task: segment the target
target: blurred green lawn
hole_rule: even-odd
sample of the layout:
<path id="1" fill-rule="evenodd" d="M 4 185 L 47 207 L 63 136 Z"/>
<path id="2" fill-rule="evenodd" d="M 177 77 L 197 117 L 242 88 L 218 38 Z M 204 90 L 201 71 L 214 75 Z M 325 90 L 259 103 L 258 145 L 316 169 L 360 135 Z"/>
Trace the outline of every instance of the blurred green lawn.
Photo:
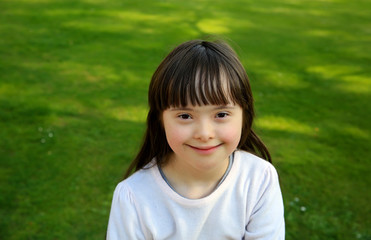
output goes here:
<path id="1" fill-rule="evenodd" d="M 269 147 L 280 176 L 286 211 L 287 239 L 371 239 L 370 187 L 371 51 L 371 1 L 320 0 L 196 1 L 59 0 L 1 0 L 0 6 L 0 239 L 104 239 L 113 190 L 140 145 L 147 108 L 147 90 L 151 75 L 164 56 L 176 45 L 187 40 L 215 35 L 228 40 L 237 51 L 250 77 L 256 101 L 257 115 L 255 127 Z"/>

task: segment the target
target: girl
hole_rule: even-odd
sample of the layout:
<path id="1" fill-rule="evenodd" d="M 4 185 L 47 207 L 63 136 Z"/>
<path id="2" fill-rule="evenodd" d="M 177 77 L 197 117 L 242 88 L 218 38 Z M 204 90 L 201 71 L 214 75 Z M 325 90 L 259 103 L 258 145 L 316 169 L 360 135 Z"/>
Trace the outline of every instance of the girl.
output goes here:
<path id="1" fill-rule="evenodd" d="M 282 197 L 276 171 L 270 163 L 271 158 L 267 148 L 251 128 L 254 116 L 253 99 L 247 75 L 235 52 L 225 43 L 194 40 L 179 45 L 165 58 L 154 73 L 149 88 L 149 103 L 150 107 L 147 119 L 147 128 L 143 144 L 137 156 L 127 171 L 126 179 L 117 185 L 114 193 L 107 232 L 107 239 L 174 239 L 178 240 L 207 239 L 284 239 L 284 218 Z"/>

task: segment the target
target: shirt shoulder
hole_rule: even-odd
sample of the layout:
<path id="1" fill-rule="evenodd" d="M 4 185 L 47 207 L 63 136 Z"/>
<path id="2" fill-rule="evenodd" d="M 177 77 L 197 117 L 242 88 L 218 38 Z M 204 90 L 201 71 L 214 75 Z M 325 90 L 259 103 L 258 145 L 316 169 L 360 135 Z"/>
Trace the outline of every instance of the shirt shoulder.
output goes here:
<path id="1" fill-rule="evenodd" d="M 235 152 L 235 158 L 237 162 L 238 166 L 239 164 L 240 174 L 241 174 L 249 178 L 263 177 L 264 175 L 269 174 L 277 175 L 277 172 L 274 166 L 269 162 L 251 153 L 244 151 L 240 150 Z"/>
<path id="2" fill-rule="evenodd" d="M 234 185 L 244 190 L 245 194 L 247 197 L 246 201 L 254 204 L 249 204 L 250 207 L 255 204 L 268 190 L 272 188 L 279 189 L 279 180 L 277 172 L 274 166 L 269 162 L 253 154 L 243 151 L 237 151 L 235 154 L 236 164 L 235 179 Z"/>
<path id="3" fill-rule="evenodd" d="M 154 165 L 147 168 L 141 169 L 132 174 L 132 175 L 121 182 L 117 185 L 117 188 L 121 188 L 125 189 L 124 193 L 129 194 L 137 194 L 142 192 L 145 190 L 150 190 L 156 182 L 157 181 L 154 181 L 155 176 L 153 173 L 154 169 L 158 166 Z"/>
<path id="4" fill-rule="evenodd" d="M 239 177 L 241 184 L 241 188 L 246 190 L 246 213 L 247 219 L 246 226 L 245 239 L 257 239 L 259 235 L 259 239 L 284 239 L 285 232 L 283 203 L 282 198 L 277 171 L 271 163 L 259 157 L 244 151 L 236 151 L 236 159 L 238 159 L 239 168 Z"/>

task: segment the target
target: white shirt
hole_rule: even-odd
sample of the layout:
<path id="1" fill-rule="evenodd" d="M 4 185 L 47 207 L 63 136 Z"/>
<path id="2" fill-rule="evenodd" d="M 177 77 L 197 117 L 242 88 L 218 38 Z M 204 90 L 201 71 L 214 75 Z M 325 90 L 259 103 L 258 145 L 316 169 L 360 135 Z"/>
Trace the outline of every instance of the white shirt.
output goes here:
<path id="1" fill-rule="evenodd" d="M 274 167 L 268 162 L 252 154 L 242 151 L 236 151 L 232 167 L 228 175 L 219 187 L 209 195 L 200 199 L 188 199 L 181 196 L 168 185 L 162 177 L 156 164 L 148 169 L 139 170 L 127 179 L 118 184 L 114 192 L 107 233 L 107 240 L 130 239 L 153 239 L 157 240 L 166 239 L 183 240 L 202 239 L 265 239 L 269 240 L 284 239 L 285 231 L 283 204 L 277 173 Z"/>

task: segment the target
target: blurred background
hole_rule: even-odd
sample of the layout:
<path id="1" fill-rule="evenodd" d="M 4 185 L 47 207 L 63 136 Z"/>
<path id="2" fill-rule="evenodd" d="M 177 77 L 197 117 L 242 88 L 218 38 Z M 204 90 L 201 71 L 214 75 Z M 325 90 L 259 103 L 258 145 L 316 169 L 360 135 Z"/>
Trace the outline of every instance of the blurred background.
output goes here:
<path id="1" fill-rule="evenodd" d="M 370 202 L 370 168 L 371 70 L 371 2 L 364 0 L 351 1 L 343 0 L 231 0 L 227 1 L 191 0 L 186 1 L 166 0 L 128 1 L 124 0 L 1 0 L 0 8 L 0 239 L 104 239 L 113 191 L 140 146 L 147 112 L 147 91 L 151 76 L 160 62 L 173 47 L 187 40 L 212 36 L 228 41 L 239 55 L 249 75 L 256 102 L 257 116 L 254 127 L 271 151 L 273 162 L 279 172 L 285 207 L 287 239 L 371 239 Z"/>

